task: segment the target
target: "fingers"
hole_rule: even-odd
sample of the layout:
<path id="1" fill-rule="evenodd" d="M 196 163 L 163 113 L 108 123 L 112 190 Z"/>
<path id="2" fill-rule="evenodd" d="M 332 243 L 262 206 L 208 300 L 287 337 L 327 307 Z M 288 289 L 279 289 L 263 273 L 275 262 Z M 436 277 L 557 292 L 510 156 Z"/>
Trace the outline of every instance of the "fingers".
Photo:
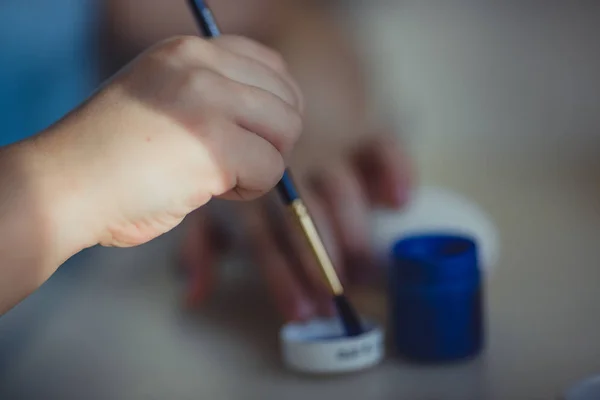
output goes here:
<path id="1" fill-rule="evenodd" d="M 268 68 L 267 76 L 275 72 L 278 78 L 283 80 L 286 85 L 288 90 L 291 90 L 294 100 L 288 103 L 298 108 L 302 113 L 304 109 L 303 96 L 299 86 L 294 78 L 290 74 L 286 63 L 281 55 L 273 50 L 247 38 L 238 36 L 223 36 L 213 40 L 219 46 L 247 60 L 243 60 L 249 68 L 258 69 L 258 64 Z M 288 95 L 281 97 L 284 101 L 288 97 L 289 93 L 285 93 Z"/>
<path id="2" fill-rule="evenodd" d="M 400 207 L 406 203 L 412 183 L 413 172 L 407 158 L 396 139 L 390 135 L 381 135 L 362 146 L 356 153 L 354 159 L 355 165 L 361 176 L 361 181 L 370 202 L 374 206 L 396 208 Z"/>
<path id="3" fill-rule="evenodd" d="M 182 47 L 178 54 L 185 53 L 181 57 L 197 64 L 198 68 L 207 68 L 222 75 L 226 78 L 248 86 L 263 89 L 273 94 L 300 112 L 302 105 L 302 99 L 298 86 L 287 71 L 283 61 L 272 61 L 281 58 L 277 53 L 248 39 L 224 36 L 208 41 L 197 40 L 184 38 L 179 40 L 183 43 L 175 42 L 175 46 Z"/>
<path id="4" fill-rule="evenodd" d="M 202 146 L 210 152 L 210 159 L 214 167 L 209 175 L 217 178 L 211 180 L 210 189 L 212 195 L 219 196 L 230 199 L 241 199 L 246 200 L 255 198 L 274 187 L 281 177 L 285 166 L 285 158 L 299 137 L 302 127 L 300 116 L 288 105 L 273 95 L 260 89 L 248 87 L 221 77 L 208 76 L 198 77 L 195 90 L 212 87 L 213 95 L 210 100 L 209 107 L 217 108 L 232 117 L 219 119 L 202 119 L 193 127 L 200 139 Z M 238 95 L 231 96 L 232 91 Z"/>
<path id="5" fill-rule="evenodd" d="M 234 182 L 229 182 L 228 178 L 222 189 L 228 189 L 214 194 L 220 198 L 232 200 L 251 200 L 261 196 L 269 189 L 275 186 L 280 179 L 285 167 L 285 163 L 279 151 L 267 141 L 262 139 L 248 131 L 238 127 L 230 129 L 227 134 L 223 133 L 219 138 L 213 140 L 221 142 L 216 145 L 219 149 L 214 151 L 215 157 L 220 157 L 221 161 L 217 161 L 223 171 L 234 171 L 235 175 Z"/>
<path id="6" fill-rule="evenodd" d="M 302 120 L 300 115 L 289 105 L 268 91 L 241 85 L 231 81 L 224 81 L 219 84 L 229 92 L 236 93 L 236 96 L 219 96 L 213 100 L 228 113 L 234 117 L 236 123 L 243 128 L 258 135 L 270 143 L 285 156 L 289 153 L 301 134 L 302 128 Z"/>
<path id="7" fill-rule="evenodd" d="M 209 41 L 191 37 L 181 37 L 169 41 L 149 56 L 153 62 L 151 70 L 157 69 L 172 76 L 162 100 L 164 111 L 198 139 L 196 143 L 190 142 L 188 147 L 203 151 L 194 159 L 203 161 L 194 165 L 194 170 L 208 176 L 193 197 L 199 204 L 206 201 L 206 188 L 214 196 L 224 196 L 231 199 L 252 199 L 271 189 L 280 178 L 285 167 L 285 158 L 297 141 L 302 130 L 302 120 L 300 112 L 300 95 L 278 55 L 270 50 L 247 39 L 222 37 Z M 155 92 L 147 88 L 152 98 L 156 97 Z"/>
<path id="8" fill-rule="evenodd" d="M 326 213 L 330 218 L 343 255 L 344 264 L 348 270 L 346 272 L 352 281 L 363 281 L 373 274 L 372 267 L 372 257 L 369 238 L 369 214 L 370 208 L 361 184 L 355 170 L 349 164 L 339 163 L 320 173 L 314 180 L 314 185 L 326 209 Z"/>
<path id="9" fill-rule="evenodd" d="M 216 114 L 232 118 L 234 122 L 268 140 L 280 151 L 286 151 L 295 143 L 302 129 L 302 120 L 300 111 L 301 93 L 287 71 L 283 62 L 277 53 L 248 39 L 224 36 L 211 41 L 185 36 L 168 40 L 151 56 L 159 60 L 159 68 L 164 68 L 164 64 L 168 65 L 181 76 L 173 86 L 185 87 L 185 95 L 181 96 L 177 89 L 172 90 L 182 98 L 169 98 L 171 112 L 178 108 L 178 118 L 201 125 L 202 120 L 212 119 Z M 198 110 L 207 110 L 203 114 Z M 189 114 L 184 117 L 180 114 Z"/>
<path id="10" fill-rule="evenodd" d="M 181 36 L 167 40 L 157 45 L 158 50 L 150 53 L 150 57 L 177 70 L 189 70 L 192 74 L 194 68 L 199 71 L 208 70 L 215 72 L 226 78 L 248 86 L 268 91 L 300 112 L 303 104 L 302 95 L 298 85 L 287 70 L 286 64 L 278 53 L 249 39 L 238 37 L 224 36 L 208 41 L 192 36 Z"/>

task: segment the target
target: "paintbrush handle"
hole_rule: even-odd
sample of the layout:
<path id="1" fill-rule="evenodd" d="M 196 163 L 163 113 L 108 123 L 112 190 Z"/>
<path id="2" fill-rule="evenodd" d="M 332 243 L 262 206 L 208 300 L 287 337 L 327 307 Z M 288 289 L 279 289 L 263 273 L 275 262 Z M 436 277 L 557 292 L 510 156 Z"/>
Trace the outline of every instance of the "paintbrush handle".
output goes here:
<path id="1" fill-rule="evenodd" d="M 329 286 L 333 295 L 338 296 L 343 295 L 344 291 L 336 272 L 330 257 L 326 249 L 310 215 L 301 198 L 296 198 L 289 206 L 297 220 L 306 239 L 312 251 L 320 266 L 325 279 Z"/>
<path id="2" fill-rule="evenodd" d="M 334 267 L 330 257 L 325 247 L 307 208 L 300 197 L 290 172 L 286 170 L 276 187 L 282 200 L 291 210 L 300 226 L 301 230 L 321 268 L 323 275 L 331 290 L 333 295 L 343 295 L 343 288 Z"/>
<path id="3" fill-rule="evenodd" d="M 213 38 L 220 36 L 221 34 L 214 17 L 211 11 L 203 0 L 187 0 L 192 11 L 198 26 L 204 37 Z M 282 199 L 286 205 L 290 205 L 299 198 L 296 188 L 289 172 L 286 170 L 277 185 L 277 189 Z"/>
<path id="4" fill-rule="evenodd" d="M 276 188 L 283 202 L 287 205 L 291 205 L 295 200 L 299 199 L 299 195 L 293 180 L 290 173 L 287 169 L 283 175 L 279 182 L 277 183 Z"/>
<path id="5" fill-rule="evenodd" d="M 213 15 L 211 11 L 207 6 L 203 0 L 188 0 L 189 5 L 194 15 L 196 21 L 204 37 L 212 38 L 220 36 L 220 31 L 217 25 Z"/>
<path id="6" fill-rule="evenodd" d="M 322 270 L 324 276 L 333 294 L 339 296 L 343 294 L 343 289 L 332 262 L 328 254 L 311 217 L 299 194 L 288 170 L 286 170 L 276 187 L 284 203 L 289 206 L 298 222 L 305 237 Z M 188 0 L 188 2 L 198 25 L 202 33 L 205 37 L 212 38 L 220 36 L 220 31 L 212 13 L 203 0 Z"/>

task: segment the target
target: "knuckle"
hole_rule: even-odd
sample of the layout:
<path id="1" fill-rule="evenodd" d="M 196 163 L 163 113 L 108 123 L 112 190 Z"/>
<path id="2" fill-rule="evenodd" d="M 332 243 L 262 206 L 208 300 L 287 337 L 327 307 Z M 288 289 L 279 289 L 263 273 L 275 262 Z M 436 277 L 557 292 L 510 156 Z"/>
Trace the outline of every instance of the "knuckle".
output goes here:
<path id="1" fill-rule="evenodd" d="M 237 107 L 241 106 L 254 111 L 258 110 L 262 107 L 264 107 L 264 103 L 261 102 L 262 97 L 261 96 L 260 90 L 220 76 L 218 76 L 215 81 L 215 85 L 218 85 L 218 89 L 224 92 L 226 91 L 232 102 Z"/>
<path id="2" fill-rule="evenodd" d="M 256 163 L 253 171 L 252 172 L 254 184 L 252 184 L 252 191 L 263 194 L 273 188 L 282 177 L 285 166 L 285 162 L 280 152 L 274 146 L 266 146 L 262 145 L 260 149 L 260 162 Z"/>
<path id="3" fill-rule="evenodd" d="M 270 49 L 265 48 L 265 53 L 269 60 L 269 64 L 278 72 L 284 72 L 288 70 L 287 64 L 284 58 L 280 53 Z"/>
<path id="4" fill-rule="evenodd" d="M 261 89 L 241 84 L 230 84 L 228 88 L 229 92 L 236 100 L 236 104 L 242 114 L 244 112 L 240 110 L 248 110 L 250 113 L 263 107 L 267 104 L 266 100 L 268 100 L 265 93 Z"/>
<path id="5" fill-rule="evenodd" d="M 194 91 L 200 93 L 210 93 L 216 90 L 223 90 L 223 86 L 228 82 L 222 76 L 208 69 L 195 67 L 197 68 L 191 68 L 186 71 L 184 79 L 184 85 Z"/>
<path id="6" fill-rule="evenodd" d="M 284 83 L 284 81 L 277 76 L 273 71 L 269 70 L 265 67 L 266 76 L 269 76 L 270 82 L 256 87 L 265 93 L 271 95 L 275 96 L 278 100 L 282 101 L 285 105 L 290 107 L 294 109 L 299 109 L 297 99 L 290 87 Z"/>
<path id="7" fill-rule="evenodd" d="M 212 194 L 218 196 L 229 192 L 235 188 L 238 184 L 239 171 L 231 161 L 230 157 L 227 156 L 227 152 L 223 149 L 218 149 L 219 145 L 216 144 L 219 140 L 209 140 L 214 143 L 213 148 L 213 168 L 211 174 L 211 179 L 210 190 Z M 224 132 L 222 126 L 213 122 L 204 127 L 211 133 L 206 134 L 213 138 L 217 135 L 222 135 Z"/>
<path id="8" fill-rule="evenodd" d="M 165 52 L 171 55 L 177 55 L 184 56 L 190 54 L 196 46 L 197 38 L 190 36 L 181 35 L 172 38 L 166 42 L 163 48 Z"/>
<path id="9" fill-rule="evenodd" d="M 195 36 L 187 35 L 180 35 L 167 40 L 161 48 L 161 52 L 167 57 L 172 58 L 189 59 L 203 55 L 205 56 L 210 54 L 211 44 L 207 41 Z"/>
<path id="10" fill-rule="evenodd" d="M 278 72 L 282 72 L 287 71 L 288 67 L 284 57 L 278 52 L 254 40 L 247 38 L 247 37 L 231 35 L 232 36 L 224 36 L 218 39 L 225 43 L 226 43 L 233 48 L 244 49 L 249 52 L 254 53 L 255 57 L 261 60 L 272 68 Z"/>
<path id="11" fill-rule="evenodd" d="M 217 39 L 217 41 L 222 43 L 228 47 L 235 49 L 250 49 L 255 51 L 261 45 L 254 40 L 244 36 L 236 35 L 225 35 Z"/>
<path id="12" fill-rule="evenodd" d="M 237 176 L 230 171 L 225 170 L 221 169 L 215 178 L 213 186 L 213 193 L 216 195 L 221 195 L 230 191 L 237 186 Z"/>
<path id="13" fill-rule="evenodd" d="M 287 85 L 281 83 L 281 89 L 279 89 L 283 92 L 285 100 L 288 104 L 289 104 L 294 108 L 299 110 L 300 108 L 300 104 L 299 100 L 295 94 L 294 93 L 293 89 Z"/>
<path id="14" fill-rule="evenodd" d="M 264 62 L 267 65 L 276 72 L 280 74 L 288 73 L 288 66 L 283 56 L 278 52 L 267 47 L 256 44 L 261 48 L 257 49 L 259 53 L 261 58 Z"/>
<path id="15" fill-rule="evenodd" d="M 205 110 L 201 110 L 196 113 L 190 118 L 193 122 L 192 130 L 196 137 L 201 138 L 211 138 L 218 137 L 219 132 L 223 129 L 223 125 L 220 119 L 215 117 L 212 113 Z M 215 153 L 215 157 L 219 157 L 219 155 Z M 203 142 L 198 145 L 204 146 Z"/>
<path id="16" fill-rule="evenodd" d="M 186 71 L 185 82 L 189 86 L 194 89 L 203 89 L 209 86 L 209 87 L 215 84 L 215 80 L 216 78 L 212 72 L 208 70 L 201 68 L 191 68 Z"/>
<path id="17" fill-rule="evenodd" d="M 288 130 L 289 145 L 292 146 L 297 142 L 302 132 L 303 128 L 303 120 L 300 114 L 296 110 L 289 108 L 288 111 L 288 124 L 287 122 Z"/>
<path id="18" fill-rule="evenodd" d="M 244 99 L 245 106 L 250 109 L 254 109 L 258 107 L 264 107 L 268 104 L 268 110 L 272 116 L 270 124 L 274 135 L 270 140 L 275 147 L 280 153 L 287 154 L 290 152 L 300 138 L 303 128 L 303 120 L 299 112 L 292 106 L 274 95 L 252 89 L 241 88 L 240 97 Z"/>
<path id="19" fill-rule="evenodd" d="M 216 41 L 235 47 L 245 47 L 254 45 L 254 41 L 244 36 L 236 35 L 224 35 L 219 37 Z"/>
<path id="20" fill-rule="evenodd" d="M 267 160 L 265 171 L 269 172 L 264 176 L 268 177 L 262 190 L 267 191 L 274 187 L 281 178 L 285 169 L 285 162 L 281 154 L 274 149 L 268 153 L 270 154 L 265 154 L 265 160 Z"/>

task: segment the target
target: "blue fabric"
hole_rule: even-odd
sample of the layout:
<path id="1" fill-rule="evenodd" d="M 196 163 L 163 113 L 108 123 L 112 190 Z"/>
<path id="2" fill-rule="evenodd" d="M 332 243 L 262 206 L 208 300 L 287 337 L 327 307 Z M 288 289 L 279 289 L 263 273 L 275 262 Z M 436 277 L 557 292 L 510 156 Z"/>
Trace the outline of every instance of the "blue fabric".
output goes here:
<path id="1" fill-rule="evenodd" d="M 97 2 L 93 0 L 1 0 L 0 5 L 0 145 L 6 145 L 30 136 L 54 123 L 88 96 L 96 85 L 98 47 L 96 42 L 98 21 Z"/>

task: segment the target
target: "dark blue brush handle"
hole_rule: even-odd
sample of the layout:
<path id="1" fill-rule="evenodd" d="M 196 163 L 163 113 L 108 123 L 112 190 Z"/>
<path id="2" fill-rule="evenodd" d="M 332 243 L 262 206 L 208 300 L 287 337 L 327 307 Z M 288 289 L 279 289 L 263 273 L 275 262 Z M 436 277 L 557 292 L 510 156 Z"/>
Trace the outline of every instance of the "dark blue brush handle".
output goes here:
<path id="1" fill-rule="evenodd" d="M 213 15 L 211 11 L 202 0 L 189 0 L 189 4 L 194 14 L 195 19 L 202 33 L 206 37 L 211 38 L 220 36 L 220 31 L 217 25 Z"/>
<path id="2" fill-rule="evenodd" d="M 220 31 L 212 13 L 203 0 L 188 0 L 190 7 L 194 14 L 197 23 L 203 35 L 208 38 L 212 38 L 220 36 Z M 281 179 L 277 185 L 277 189 L 286 205 L 290 204 L 295 200 L 299 198 L 297 190 L 289 172 L 286 170 Z"/>
<path id="3" fill-rule="evenodd" d="M 348 336 L 355 336 L 360 335 L 363 331 L 360 321 L 356 312 L 343 294 L 334 296 L 334 302 L 338 311 L 342 323 Z M 218 37 L 220 33 L 211 11 L 202 0 L 188 0 L 200 29 L 205 37 L 211 38 Z M 286 205 L 290 205 L 299 199 L 298 192 L 287 168 L 276 187 L 283 201 Z M 298 209 L 293 207 L 296 212 L 296 216 L 300 218 L 306 218 L 306 215 L 301 216 L 297 213 Z M 309 240 L 315 238 L 305 231 Z M 317 242 L 322 243 L 317 233 Z M 299 202 L 300 208 L 305 210 L 304 206 Z M 311 225 L 313 221 L 308 217 Z M 324 267 L 321 258 L 319 260 Z"/>

